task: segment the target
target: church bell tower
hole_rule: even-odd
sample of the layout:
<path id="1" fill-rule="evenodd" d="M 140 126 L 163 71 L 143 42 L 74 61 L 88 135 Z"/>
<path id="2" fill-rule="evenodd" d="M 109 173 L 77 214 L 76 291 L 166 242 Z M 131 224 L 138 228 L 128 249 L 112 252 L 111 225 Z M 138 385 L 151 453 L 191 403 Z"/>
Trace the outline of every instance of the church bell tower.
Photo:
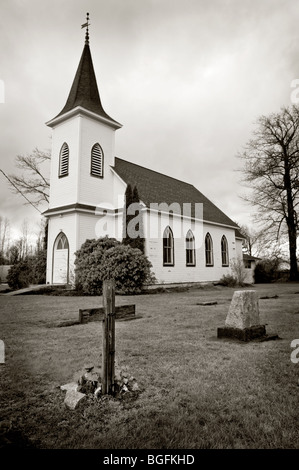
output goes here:
<path id="1" fill-rule="evenodd" d="M 113 204 L 113 174 L 110 168 L 114 165 L 115 131 L 122 126 L 105 112 L 100 99 L 89 43 L 89 16 L 87 12 L 87 21 L 82 27 L 86 28 L 85 42 L 78 68 L 65 105 L 60 113 L 54 118 L 46 123 L 52 130 L 52 142 L 49 207 L 44 214 L 48 219 L 47 283 L 54 284 L 64 284 L 72 282 L 74 274 L 74 254 L 86 239 L 96 238 L 95 228 L 97 209 L 108 204 Z"/>

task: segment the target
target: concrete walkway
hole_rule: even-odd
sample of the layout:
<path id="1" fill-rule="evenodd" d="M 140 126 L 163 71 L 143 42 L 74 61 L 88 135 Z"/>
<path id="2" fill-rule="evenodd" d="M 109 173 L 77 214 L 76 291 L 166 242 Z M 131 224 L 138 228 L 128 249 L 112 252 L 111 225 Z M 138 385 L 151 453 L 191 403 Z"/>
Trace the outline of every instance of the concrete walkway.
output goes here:
<path id="1" fill-rule="evenodd" d="M 9 296 L 19 295 L 30 292 L 37 291 L 45 287 L 49 287 L 49 285 L 47 284 L 42 284 L 40 285 L 33 285 L 26 288 L 21 289 L 14 291 L 6 293 L 1 293 L 1 289 L 0 291 L 0 295 L 4 295 Z"/>

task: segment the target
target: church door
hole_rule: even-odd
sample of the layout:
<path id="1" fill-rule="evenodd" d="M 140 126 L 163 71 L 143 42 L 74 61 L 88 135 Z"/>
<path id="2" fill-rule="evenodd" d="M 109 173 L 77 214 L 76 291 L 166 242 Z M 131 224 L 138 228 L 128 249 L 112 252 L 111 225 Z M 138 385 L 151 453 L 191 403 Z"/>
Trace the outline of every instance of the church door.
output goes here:
<path id="1" fill-rule="evenodd" d="M 53 269 L 52 284 L 67 284 L 69 280 L 69 245 L 68 240 L 64 233 L 60 233 L 56 239 L 54 243 L 53 252 Z"/>

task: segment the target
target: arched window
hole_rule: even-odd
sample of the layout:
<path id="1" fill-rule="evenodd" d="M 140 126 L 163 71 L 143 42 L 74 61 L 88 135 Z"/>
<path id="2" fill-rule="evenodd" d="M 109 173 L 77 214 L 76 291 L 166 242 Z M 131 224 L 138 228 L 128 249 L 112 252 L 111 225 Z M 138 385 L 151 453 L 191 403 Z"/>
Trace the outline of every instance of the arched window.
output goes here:
<path id="1" fill-rule="evenodd" d="M 92 147 L 91 154 L 91 175 L 98 177 L 103 177 L 103 153 L 102 149 L 98 143 L 97 143 Z"/>
<path id="2" fill-rule="evenodd" d="M 57 237 L 56 244 L 56 249 L 59 250 L 68 249 L 69 247 L 68 241 L 67 238 L 64 233 L 62 233 Z"/>
<path id="3" fill-rule="evenodd" d="M 223 234 L 221 241 L 221 248 L 222 262 L 222 266 L 227 266 L 229 265 L 228 248 L 228 243 L 226 238 Z"/>
<path id="4" fill-rule="evenodd" d="M 59 169 L 59 177 L 63 177 L 68 175 L 69 171 L 69 148 L 67 144 L 68 143 L 64 143 L 61 148 L 60 152 Z"/>
<path id="5" fill-rule="evenodd" d="M 163 265 L 168 265 L 173 266 L 174 264 L 174 249 L 173 234 L 171 229 L 168 225 L 164 230 L 163 237 Z"/>
<path id="6" fill-rule="evenodd" d="M 208 232 L 205 238 L 205 250 L 206 262 L 206 266 L 213 266 L 213 245 L 211 236 Z"/>
<path id="7" fill-rule="evenodd" d="M 195 266 L 195 239 L 192 231 L 190 230 L 188 230 L 186 237 L 186 265 L 189 266 Z"/>

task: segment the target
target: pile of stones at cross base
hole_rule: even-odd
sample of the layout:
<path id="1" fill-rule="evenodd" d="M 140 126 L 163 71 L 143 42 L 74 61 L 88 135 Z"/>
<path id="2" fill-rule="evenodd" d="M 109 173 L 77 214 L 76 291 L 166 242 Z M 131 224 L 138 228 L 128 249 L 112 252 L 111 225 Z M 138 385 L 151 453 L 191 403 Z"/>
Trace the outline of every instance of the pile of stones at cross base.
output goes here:
<path id="1" fill-rule="evenodd" d="M 96 367 L 92 364 L 86 364 L 82 370 L 74 374 L 74 381 L 61 386 L 60 389 L 67 392 L 66 393 L 64 402 L 68 409 L 75 409 L 89 396 L 98 399 L 102 399 L 101 371 L 101 367 Z M 128 369 L 126 366 L 116 369 L 113 389 L 113 397 L 121 397 L 125 394 L 139 391 L 139 387 L 135 378 L 129 373 Z"/>

